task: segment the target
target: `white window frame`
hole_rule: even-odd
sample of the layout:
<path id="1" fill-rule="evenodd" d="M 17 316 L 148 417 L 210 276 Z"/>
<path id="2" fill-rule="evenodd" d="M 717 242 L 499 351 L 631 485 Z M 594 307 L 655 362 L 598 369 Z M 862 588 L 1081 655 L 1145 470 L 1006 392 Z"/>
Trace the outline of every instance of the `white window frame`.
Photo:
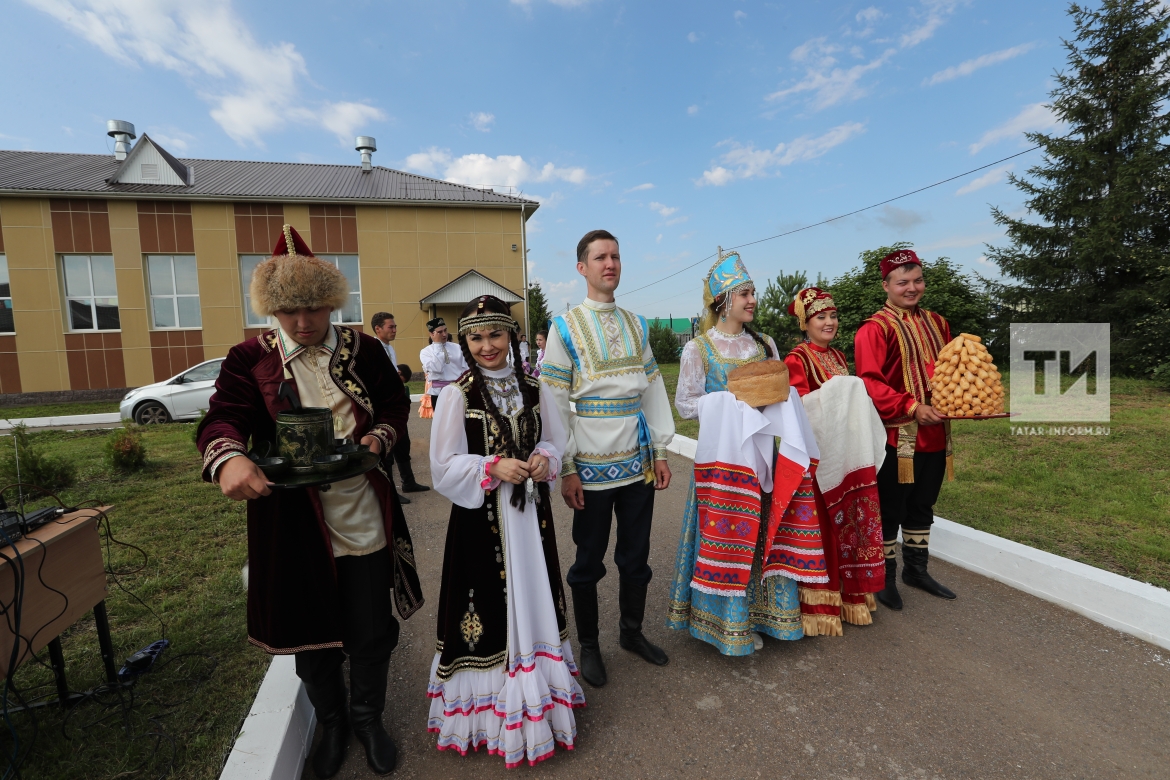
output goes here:
<path id="1" fill-rule="evenodd" d="M 177 276 L 175 269 L 175 258 L 189 258 L 195 262 L 195 254 L 146 254 L 144 263 L 150 296 L 150 314 L 153 329 L 158 331 L 169 330 L 202 330 L 202 315 L 199 306 L 200 294 L 198 290 L 198 281 L 196 277 L 196 294 L 178 293 Z M 151 284 L 150 258 L 164 258 L 170 261 L 171 281 L 171 289 L 175 291 L 170 294 L 156 294 Z M 199 325 L 187 326 L 180 324 L 178 304 L 178 298 L 194 298 L 196 302 L 200 320 Z M 161 326 L 154 320 L 155 312 L 154 305 L 155 299 L 171 299 L 171 303 L 175 326 Z"/>
<path id="2" fill-rule="evenodd" d="M 114 261 L 112 254 L 81 254 L 72 253 L 60 255 L 60 264 L 62 288 L 65 293 L 65 315 L 68 332 L 121 332 L 119 299 L 116 293 L 116 265 L 115 269 L 115 296 L 98 296 L 94 290 L 93 267 L 93 259 L 97 257 L 110 259 L 112 265 Z M 66 266 L 66 258 L 85 258 L 89 277 L 90 295 L 73 296 L 69 294 Z M 117 328 L 98 328 L 97 305 L 96 300 L 101 298 L 113 301 L 113 305 L 118 314 L 118 320 L 119 324 Z M 82 301 L 89 300 L 91 318 L 94 326 L 90 328 L 74 328 L 70 304 L 74 301 Z"/>
<path id="3" fill-rule="evenodd" d="M 243 265 L 246 259 L 257 258 L 257 264 L 266 260 L 268 256 L 253 254 L 239 254 L 242 293 L 244 328 L 270 327 L 276 324 L 274 319 L 270 316 L 261 321 L 251 309 L 250 304 L 250 293 L 251 273 L 245 277 Z M 357 263 L 358 270 L 357 289 L 349 291 L 348 295 L 357 297 L 359 320 L 345 321 L 341 319 L 343 312 L 335 310 L 331 316 L 330 321 L 337 324 L 358 325 L 364 324 L 362 320 L 361 277 L 359 254 L 343 254 L 317 255 L 318 259 L 331 263 L 340 270 L 339 257 L 352 257 Z"/>
<path id="4" fill-rule="evenodd" d="M 11 284 L 9 274 L 6 253 L 0 253 L 0 284 L 8 287 L 8 296 L 0 296 L 0 308 L 5 308 L 11 313 L 13 308 L 11 293 Z M 11 334 L 15 333 L 15 325 L 13 321 L 12 330 L 0 330 L 0 334 Z"/>

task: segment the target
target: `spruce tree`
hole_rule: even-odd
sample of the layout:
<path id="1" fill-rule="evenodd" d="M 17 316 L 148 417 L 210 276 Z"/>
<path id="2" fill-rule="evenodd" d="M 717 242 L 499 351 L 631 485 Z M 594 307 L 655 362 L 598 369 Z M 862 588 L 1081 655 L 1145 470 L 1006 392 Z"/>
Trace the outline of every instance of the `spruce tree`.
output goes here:
<path id="1" fill-rule="evenodd" d="M 531 282 L 527 290 L 528 324 L 530 332 L 529 341 L 534 343 L 535 334 L 548 329 L 551 317 L 546 298 L 540 284 L 536 282 Z"/>
<path id="2" fill-rule="evenodd" d="M 1008 279 L 996 286 L 1001 322 L 1110 322 L 1113 372 L 1144 376 L 1170 360 L 1170 145 L 1170 44 L 1167 33 L 1170 11 L 1157 0 L 1104 0 L 1095 11 L 1074 3 L 1068 9 L 1075 26 L 1075 39 L 1063 42 L 1067 51 L 1067 70 L 1056 73 L 1051 108 L 1066 125 L 1066 135 L 1027 134 L 1028 139 L 1044 149 L 1044 161 L 1010 181 L 1026 195 L 1026 207 L 1037 223 L 1015 218 L 993 207 L 994 220 L 1005 227 L 1010 246 L 989 248 L 989 255 Z"/>

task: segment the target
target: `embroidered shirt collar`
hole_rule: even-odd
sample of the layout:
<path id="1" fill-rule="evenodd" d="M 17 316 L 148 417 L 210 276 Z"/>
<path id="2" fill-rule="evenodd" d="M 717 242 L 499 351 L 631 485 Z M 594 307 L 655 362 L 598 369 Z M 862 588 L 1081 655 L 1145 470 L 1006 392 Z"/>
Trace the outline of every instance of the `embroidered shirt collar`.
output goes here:
<path id="1" fill-rule="evenodd" d="M 909 318 L 917 315 L 920 310 L 918 306 L 909 309 L 900 307 L 887 300 L 884 307 L 901 318 Z"/>
<path id="2" fill-rule="evenodd" d="M 708 337 L 725 341 L 733 341 L 738 340 L 746 336 L 749 340 L 752 338 L 746 329 L 737 334 L 731 334 L 721 331 L 715 327 L 711 327 L 707 332 Z"/>
<path id="3" fill-rule="evenodd" d="M 304 345 L 300 344 L 278 327 L 276 331 L 278 335 L 278 346 L 281 356 L 282 364 L 286 364 L 308 348 Z M 332 353 L 336 350 L 338 339 L 335 326 L 330 324 L 325 341 L 317 347 Z"/>
<path id="4" fill-rule="evenodd" d="M 583 300 L 582 305 L 590 309 L 600 311 L 613 311 L 616 307 L 616 302 L 601 302 L 593 300 L 587 297 Z"/>

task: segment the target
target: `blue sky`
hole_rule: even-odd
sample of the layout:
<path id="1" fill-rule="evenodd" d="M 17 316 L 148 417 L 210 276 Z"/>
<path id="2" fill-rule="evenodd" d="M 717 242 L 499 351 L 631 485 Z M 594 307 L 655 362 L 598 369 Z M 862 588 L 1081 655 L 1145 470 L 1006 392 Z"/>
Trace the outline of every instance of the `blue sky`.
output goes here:
<path id="1" fill-rule="evenodd" d="M 1027 149 L 1023 132 L 1056 127 L 1045 104 L 1072 28 L 1063 1 L 917 0 L 910 2 L 621 2 L 617 0 L 476 0 L 472 2 L 245 3 L 226 0 L 28 0 L 6 3 L 0 36 L 1 148 L 100 153 L 113 148 L 104 133 L 107 118 L 127 119 L 179 156 L 357 164 L 352 137 L 365 133 L 379 139 L 374 163 L 476 185 L 509 186 L 543 202 L 529 224 L 530 274 L 542 281 L 557 309 L 585 294 L 573 262 L 576 240 L 587 230 L 603 226 L 620 237 L 624 264 L 620 304 L 651 316 L 689 316 L 700 308 L 700 283 L 710 262 L 664 279 L 714 252 L 848 212 Z M 842 221 L 743 249 L 743 260 L 759 285 L 782 270 L 832 277 L 854 266 L 860 251 L 902 239 L 926 257 L 948 256 L 969 270 L 996 276 L 983 258 L 984 244 L 1002 242 L 988 204 L 1019 214 L 1023 200 L 1004 178 L 1040 160 L 1035 152 L 971 176 Z"/>

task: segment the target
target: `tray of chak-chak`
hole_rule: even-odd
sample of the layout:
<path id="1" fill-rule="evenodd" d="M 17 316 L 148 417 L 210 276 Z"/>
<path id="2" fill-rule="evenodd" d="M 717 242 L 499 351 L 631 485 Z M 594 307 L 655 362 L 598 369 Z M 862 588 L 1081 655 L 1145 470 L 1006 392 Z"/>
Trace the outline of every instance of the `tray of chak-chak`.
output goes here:
<path id="1" fill-rule="evenodd" d="M 1008 418 L 1020 414 L 1019 412 L 1004 412 L 1002 413 L 984 414 L 967 416 L 963 415 L 956 415 L 952 416 L 944 415 L 939 416 L 945 420 L 984 420 Z"/>

